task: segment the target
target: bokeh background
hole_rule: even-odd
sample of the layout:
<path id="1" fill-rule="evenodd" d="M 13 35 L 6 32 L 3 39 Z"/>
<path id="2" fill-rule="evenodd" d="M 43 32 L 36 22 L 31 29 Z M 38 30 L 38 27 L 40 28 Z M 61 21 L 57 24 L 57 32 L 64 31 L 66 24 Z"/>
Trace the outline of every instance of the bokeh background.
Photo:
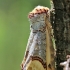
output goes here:
<path id="1" fill-rule="evenodd" d="M 0 0 L 0 70 L 20 70 L 20 65 L 22 61 L 26 47 L 28 38 L 29 36 L 30 31 L 29 27 L 28 14 L 32 9 L 38 5 L 41 5 L 46 6 L 50 8 L 50 1 L 48 0 Z"/>

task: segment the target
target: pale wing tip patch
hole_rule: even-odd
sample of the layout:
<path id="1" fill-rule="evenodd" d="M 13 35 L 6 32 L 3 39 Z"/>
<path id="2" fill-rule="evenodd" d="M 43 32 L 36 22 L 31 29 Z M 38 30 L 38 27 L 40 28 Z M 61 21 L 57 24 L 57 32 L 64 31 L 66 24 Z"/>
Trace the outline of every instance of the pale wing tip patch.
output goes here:
<path id="1" fill-rule="evenodd" d="M 34 61 L 31 60 L 27 65 L 26 70 L 46 70 L 46 68 L 44 68 L 42 64 L 37 60 L 32 60 Z"/>

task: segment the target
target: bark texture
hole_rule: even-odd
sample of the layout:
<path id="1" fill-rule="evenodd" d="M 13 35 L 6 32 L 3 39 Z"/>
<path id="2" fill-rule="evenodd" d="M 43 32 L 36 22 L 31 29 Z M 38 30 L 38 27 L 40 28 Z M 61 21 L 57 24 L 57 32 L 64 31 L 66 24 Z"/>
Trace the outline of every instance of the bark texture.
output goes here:
<path id="1" fill-rule="evenodd" d="M 66 55 L 70 54 L 70 0 L 52 0 L 52 1 L 54 5 L 54 7 L 52 11 L 51 12 L 51 22 L 54 30 L 54 34 L 56 41 L 57 52 L 56 55 L 57 56 L 56 59 L 56 64 L 57 70 L 62 70 L 62 66 L 61 68 L 60 63 L 66 60 Z M 52 6 L 51 5 L 51 7 L 52 7 Z"/>

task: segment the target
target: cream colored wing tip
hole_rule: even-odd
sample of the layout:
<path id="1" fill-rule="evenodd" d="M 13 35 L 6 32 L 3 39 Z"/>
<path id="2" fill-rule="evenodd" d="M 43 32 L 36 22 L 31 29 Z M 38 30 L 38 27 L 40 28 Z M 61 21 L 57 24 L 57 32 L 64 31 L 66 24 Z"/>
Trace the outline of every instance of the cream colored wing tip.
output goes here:
<path id="1" fill-rule="evenodd" d="M 43 67 L 43 66 L 39 61 L 35 60 L 34 61 L 30 61 L 27 65 L 26 70 L 45 70 L 47 69 Z"/>

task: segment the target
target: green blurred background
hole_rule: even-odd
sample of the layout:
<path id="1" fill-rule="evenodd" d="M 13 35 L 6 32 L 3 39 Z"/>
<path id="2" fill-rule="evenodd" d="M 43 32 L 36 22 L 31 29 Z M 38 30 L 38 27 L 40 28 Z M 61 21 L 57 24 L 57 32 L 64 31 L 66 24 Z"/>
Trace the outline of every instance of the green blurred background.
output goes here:
<path id="1" fill-rule="evenodd" d="M 30 31 L 29 26 L 29 22 L 27 16 L 28 18 L 28 14 L 35 6 L 39 5 L 41 5 L 45 6 L 50 7 L 50 1 L 48 0 L 0 0 L 0 70 L 20 70 L 20 65 L 22 61 L 24 54 L 26 46 Z"/>

